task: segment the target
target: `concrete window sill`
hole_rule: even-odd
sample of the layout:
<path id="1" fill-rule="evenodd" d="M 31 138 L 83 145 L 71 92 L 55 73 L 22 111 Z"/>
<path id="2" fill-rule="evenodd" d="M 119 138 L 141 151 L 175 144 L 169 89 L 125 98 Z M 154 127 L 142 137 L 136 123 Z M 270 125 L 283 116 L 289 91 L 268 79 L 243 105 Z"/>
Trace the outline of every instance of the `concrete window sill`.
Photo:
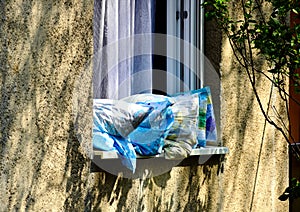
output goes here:
<path id="1" fill-rule="evenodd" d="M 189 157 L 197 156 L 199 157 L 198 162 L 198 164 L 203 164 L 213 155 L 221 155 L 229 153 L 229 149 L 227 147 L 211 146 L 205 146 L 207 147 L 202 147 L 194 149 L 192 151 Z M 93 159 L 109 160 L 114 159 L 120 159 L 119 155 L 118 155 L 117 151 L 104 151 L 94 150 L 93 153 Z M 153 156 L 142 156 L 138 155 L 137 158 L 138 159 L 160 158 L 165 158 L 165 157 L 164 153 L 161 153 L 161 154 Z"/>

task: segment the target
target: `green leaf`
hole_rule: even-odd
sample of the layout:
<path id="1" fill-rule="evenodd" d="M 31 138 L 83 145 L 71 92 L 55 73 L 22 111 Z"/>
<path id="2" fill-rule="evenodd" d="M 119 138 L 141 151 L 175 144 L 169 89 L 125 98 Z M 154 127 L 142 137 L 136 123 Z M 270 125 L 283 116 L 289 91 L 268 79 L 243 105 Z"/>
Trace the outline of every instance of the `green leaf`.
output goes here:
<path id="1" fill-rule="evenodd" d="M 293 13 L 298 14 L 299 14 L 297 10 L 296 9 L 292 9 Z"/>

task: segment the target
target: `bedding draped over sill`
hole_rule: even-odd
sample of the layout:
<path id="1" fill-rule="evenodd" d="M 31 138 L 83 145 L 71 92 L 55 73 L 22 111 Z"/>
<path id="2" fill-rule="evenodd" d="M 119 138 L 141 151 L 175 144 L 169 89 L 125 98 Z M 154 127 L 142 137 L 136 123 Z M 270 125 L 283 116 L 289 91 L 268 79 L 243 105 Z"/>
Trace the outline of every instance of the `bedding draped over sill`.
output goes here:
<path id="1" fill-rule="evenodd" d="M 93 145 L 95 149 L 107 151 L 113 150 L 118 152 L 125 166 L 134 172 L 136 164 L 136 153 L 146 156 L 150 156 L 159 154 L 163 151 L 167 159 L 182 159 L 189 156 L 193 148 L 202 147 L 206 146 L 206 141 L 216 141 L 217 135 L 215 121 L 211 99 L 210 89 L 206 87 L 201 89 L 177 94 L 172 97 L 168 97 L 154 94 L 138 94 L 119 100 L 100 99 L 94 100 Z"/>

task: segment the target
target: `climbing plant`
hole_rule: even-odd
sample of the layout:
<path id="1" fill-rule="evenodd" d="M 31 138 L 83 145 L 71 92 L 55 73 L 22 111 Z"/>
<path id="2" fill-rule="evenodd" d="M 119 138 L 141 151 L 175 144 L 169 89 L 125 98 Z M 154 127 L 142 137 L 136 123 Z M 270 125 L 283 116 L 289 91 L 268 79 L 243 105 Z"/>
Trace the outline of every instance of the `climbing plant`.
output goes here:
<path id="1" fill-rule="evenodd" d="M 295 101 L 300 107 L 300 103 L 290 94 L 289 89 L 294 89 L 300 96 L 300 78 L 299 74 L 300 62 L 300 25 L 295 24 L 300 18 L 300 0 L 206 0 L 203 5 L 206 11 L 205 15 L 208 20 L 214 19 L 227 37 L 229 41 L 235 57 L 245 72 L 249 80 L 261 111 L 267 122 L 275 127 L 283 136 L 290 146 L 295 157 L 300 161 L 300 148 L 296 145 L 291 144 L 295 142 L 300 142 L 293 137 L 290 126 L 289 101 Z M 278 92 L 280 99 L 285 106 L 285 112 L 283 113 L 278 111 L 275 106 L 271 104 L 271 98 L 269 98 L 269 104 L 265 107 L 261 101 L 267 97 L 261 96 L 257 88 L 258 78 L 264 78 L 271 82 L 272 87 L 270 97 L 274 92 Z M 291 185 L 285 197 L 295 198 L 300 196 L 300 183 L 295 179 L 289 184 Z M 259 63 L 260 58 L 267 62 L 267 67 L 263 66 Z M 235 11 L 243 11 L 240 13 L 235 13 Z M 294 15 L 290 18 L 290 14 Z"/>

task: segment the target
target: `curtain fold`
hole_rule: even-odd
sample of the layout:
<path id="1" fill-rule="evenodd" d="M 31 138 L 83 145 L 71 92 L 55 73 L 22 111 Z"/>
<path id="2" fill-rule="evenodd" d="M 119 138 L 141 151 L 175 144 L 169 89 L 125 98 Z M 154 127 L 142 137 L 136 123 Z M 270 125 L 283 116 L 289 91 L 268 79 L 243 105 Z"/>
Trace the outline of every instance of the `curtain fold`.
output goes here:
<path id="1" fill-rule="evenodd" d="M 93 88 L 94 98 L 104 98 L 119 99 L 133 94 L 140 93 L 151 92 L 152 88 L 152 37 L 151 33 L 154 32 L 154 22 L 155 0 L 94 0 L 94 21 L 93 26 L 94 35 L 93 39 L 94 43 L 93 74 Z"/>

